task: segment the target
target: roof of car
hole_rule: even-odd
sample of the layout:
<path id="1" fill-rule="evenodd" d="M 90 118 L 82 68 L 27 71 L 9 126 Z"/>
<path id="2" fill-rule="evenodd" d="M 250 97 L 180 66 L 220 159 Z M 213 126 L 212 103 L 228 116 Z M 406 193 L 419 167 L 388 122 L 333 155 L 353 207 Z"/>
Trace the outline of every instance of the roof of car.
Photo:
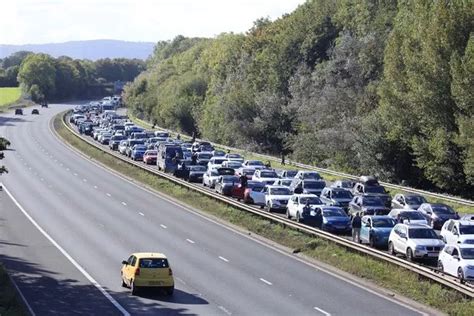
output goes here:
<path id="1" fill-rule="evenodd" d="M 293 194 L 293 196 L 300 197 L 315 197 L 319 198 L 317 195 L 313 194 Z"/>
<path id="2" fill-rule="evenodd" d="M 140 259 L 141 258 L 151 258 L 149 257 L 156 258 L 168 258 L 163 253 L 151 252 L 141 252 L 137 253 L 133 253 L 132 255 L 133 255 Z"/>
<path id="3" fill-rule="evenodd" d="M 428 229 L 432 229 L 431 227 L 425 224 L 411 223 L 400 223 L 396 225 L 403 225 L 409 228 L 417 228 Z"/>
<path id="4" fill-rule="evenodd" d="M 390 216 L 386 215 L 366 215 L 362 217 L 365 218 L 380 219 L 384 218 L 389 219 L 394 219 Z"/>

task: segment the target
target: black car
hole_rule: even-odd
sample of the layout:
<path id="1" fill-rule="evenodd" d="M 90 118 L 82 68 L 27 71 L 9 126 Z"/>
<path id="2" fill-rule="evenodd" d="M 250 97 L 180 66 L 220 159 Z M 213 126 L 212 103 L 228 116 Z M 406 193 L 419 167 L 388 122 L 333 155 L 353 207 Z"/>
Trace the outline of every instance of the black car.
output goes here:
<path id="1" fill-rule="evenodd" d="M 355 196 L 349 204 L 349 215 L 353 216 L 357 213 L 362 213 L 361 216 L 366 215 L 386 215 L 390 212 L 390 208 L 385 206 L 383 201 L 380 196 L 372 195 L 364 195 L 360 196 Z"/>
<path id="2" fill-rule="evenodd" d="M 202 183 L 204 173 L 207 171 L 207 167 L 200 165 L 190 165 L 186 167 L 186 171 L 184 175 L 183 179 L 188 181 L 189 182 L 195 182 Z"/>
<path id="3" fill-rule="evenodd" d="M 23 110 L 20 108 L 16 109 L 15 110 L 15 115 L 23 115 Z"/>
<path id="4" fill-rule="evenodd" d="M 42 104 L 41 102 L 41 107 L 44 108 L 48 108 L 48 106 L 47 102 L 43 102 Z"/>
<path id="5" fill-rule="evenodd" d="M 39 115 L 39 110 L 37 109 L 33 109 L 31 113 L 31 114 L 35 115 Z"/>

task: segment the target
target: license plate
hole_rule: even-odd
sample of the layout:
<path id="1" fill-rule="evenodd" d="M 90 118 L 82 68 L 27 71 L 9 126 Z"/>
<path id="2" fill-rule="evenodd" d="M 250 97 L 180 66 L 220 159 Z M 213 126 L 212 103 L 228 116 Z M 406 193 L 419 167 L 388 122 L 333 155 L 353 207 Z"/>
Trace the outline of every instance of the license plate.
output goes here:
<path id="1" fill-rule="evenodd" d="M 156 286 L 161 285 L 164 283 L 160 281 L 149 281 L 149 283 L 148 281 L 149 285 L 158 285 Z"/>
<path id="2" fill-rule="evenodd" d="M 338 229 L 343 229 L 346 227 L 344 226 L 335 226 L 337 230 Z"/>
<path id="3" fill-rule="evenodd" d="M 439 253 L 435 252 L 436 253 L 431 252 L 427 254 L 429 255 L 427 256 L 432 257 L 438 257 L 439 255 Z"/>

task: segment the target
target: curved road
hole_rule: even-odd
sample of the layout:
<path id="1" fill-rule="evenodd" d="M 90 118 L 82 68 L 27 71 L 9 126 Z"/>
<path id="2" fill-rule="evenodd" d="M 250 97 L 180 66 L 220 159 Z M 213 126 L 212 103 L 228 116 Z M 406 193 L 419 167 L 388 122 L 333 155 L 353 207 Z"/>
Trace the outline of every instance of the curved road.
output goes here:
<path id="1" fill-rule="evenodd" d="M 22 117 L 10 114 L 0 114 L 0 134 L 11 140 L 12 146 L 2 163 L 11 171 L 0 179 L 19 204 L 14 203 L 4 192 L 0 192 L 0 260 L 5 262 L 33 310 L 37 314 L 146 314 L 265 315 L 417 315 L 415 309 L 336 277 L 224 226 L 216 223 L 161 196 L 145 190 L 107 171 L 79 155 L 60 142 L 51 132 L 50 121 L 53 115 L 65 109 L 66 105 L 51 105 L 49 109 L 40 109 L 40 116 L 32 116 L 29 108 Z M 166 253 L 174 270 L 177 290 L 172 298 L 149 293 L 136 297 L 131 296 L 128 289 L 121 288 L 119 274 L 120 262 L 133 251 L 158 251 Z M 45 237 L 27 218 L 18 207 L 23 208 L 50 238 Z M 53 239 L 63 251 L 52 244 Z"/>

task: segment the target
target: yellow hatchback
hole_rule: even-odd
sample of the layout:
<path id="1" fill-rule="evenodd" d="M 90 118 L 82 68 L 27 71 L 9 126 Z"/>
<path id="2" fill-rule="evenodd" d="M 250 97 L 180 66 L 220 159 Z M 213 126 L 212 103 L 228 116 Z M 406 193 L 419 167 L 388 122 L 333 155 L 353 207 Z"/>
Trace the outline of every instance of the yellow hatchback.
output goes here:
<path id="1" fill-rule="evenodd" d="M 157 288 L 164 289 L 168 295 L 172 295 L 174 290 L 174 281 L 172 269 L 170 268 L 166 255 L 159 253 L 134 253 L 126 260 L 122 261 L 123 266 L 121 270 L 122 286 L 131 288 L 132 295 L 136 295 L 139 288 Z"/>

